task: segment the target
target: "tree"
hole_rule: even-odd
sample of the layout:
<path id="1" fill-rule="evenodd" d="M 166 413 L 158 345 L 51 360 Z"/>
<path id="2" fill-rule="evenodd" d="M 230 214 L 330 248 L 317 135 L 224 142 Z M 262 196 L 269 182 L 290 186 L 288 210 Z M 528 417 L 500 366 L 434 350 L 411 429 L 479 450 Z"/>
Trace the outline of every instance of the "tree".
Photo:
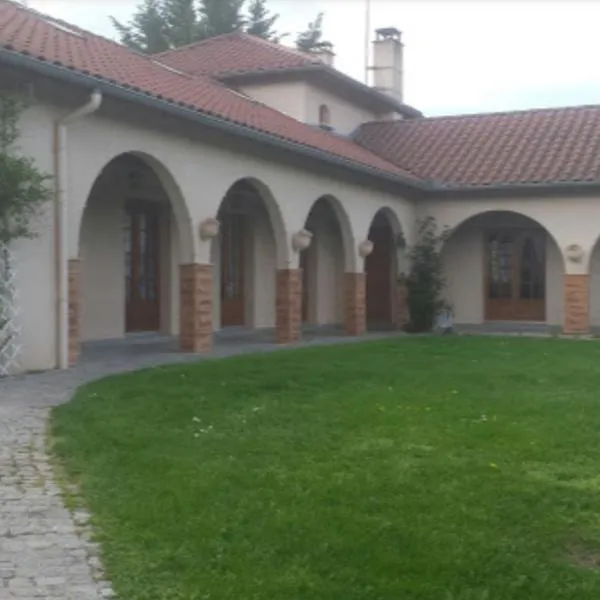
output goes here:
<path id="1" fill-rule="evenodd" d="M 17 96 L 0 95 L 0 245 L 5 246 L 17 239 L 35 237 L 30 222 L 39 212 L 40 206 L 50 197 L 49 176 L 39 171 L 32 158 L 21 156 L 17 143 L 20 133 L 18 125 L 21 114 L 25 107 L 23 100 Z"/>
<path id="2" fill-rule="evenodd" d="M 137 7 L 136 11 L 128 24 L 123 24 L 111 16 L 110 18 L 120 37 L 122 43 L 137 51 L 151 54 L 164 51 L 170 48 L 168 27 L 164 12 L 164 0 L 144 0 Z"/>
<path id="3" fill-rule="evenodd" d="M 200 34 L 199 39 L 204 39 L 241 30 L 244 26 L 245 20 L 242 14 L 242 6 L 245 0 L 200 0 L 198 11 L 200 18 Z"/>
<path id="4" fill-rule="evenodd" d="M 179 47 L 217 35 L 233 32 L 242 29 L 245 23 L 242 13 L 243 0 L 142 0 L 129 23 L 123 24 L 111 16 L 112 22 L 118 33 L 122 43 L 137 51 L 152 54 Z"/>
<path id="5" fill-rule="evenodd" d="M 296 45 L 299 50 L 306 52 L 313 52 L 325 46 L 330 46 L 330 43 L 323 41 L 323 31 L 322 29 L 324 17 L 324 13 L 320 12 L 314 22 L 309 23 L 307 30 L 298 34 L 296 41 Z"/>
<path id="6" fill-rule="evenodd" d="M 280 42 L 287 34 L 279 34 L 274 28 L 279 16 L 270 12 L 267 7 L 267 0 L 248 0 L 247 15 L 243 15 L 244 0 L 141 0 L 129 23 L 123 23 L 114 18 L 110 17 L 122 43 L 137 51 L 152 54 L 179 47 L 215 36 L 244 30 L 248 33 L 270 41 Z M 321 12 L 314 22 L 310 23 L 307 30 L 299 34 L 296 43 L 298 48 L 307 52 L 314 51 L 329 44 L 322 41 L 322 25 L 324 16 Z"/>
<path id="7" fill-rule="evenodd" d="M 248 9 L 248 15 L 246 25 L 246 32 L 255 36 L 278 43 L 288 34 L 279 34 L 274 29 L 274 25 L 279 18 L 279 14 L 271 14 L 268 10 L 266 4 L 266 0 L 251 0 Z"/>
<path id="8" fill-rule="evenodd" d="M 11 250 L 11 243 L 21 238 L 31 238 L 36 235 L 31 221 L 39 215 L 42 205 L 50 198 L 51 192 L 49 182 L 51 177 L 38 170 L 33 159 L 22 155 L 17 145 L 20 133 L 18 123 L 25 104 L 20 98 L 8 95 L 0 95 L 0 376 L 8 374 L 11 365 L 16 358 L 18 349 L 14 343 L 17 332 L 15 320 L 17 295 L 14 285 L 14 271 Z"/>
<path id="9" fill-rule="evenodd" d="M 197 41 L 201 36 L 201 31 L 198 12 L 196 11 L 195 0 L 163 0 L 162 14 L 164 18 L 166 38 L 170 47 L 180 47 Z"/>
<path id="10" fill-rule="evenodd" d="M 431 330 L 439 313 L 450 308 L 443 297 L 446 283 L 443 271 L 443 263 L 441 253 L 442 244 L 447 240 L 450 232 L 446 229 L 439 231 L 435 219 L 428 217 L 418 221 L 418 242 L 409 251 L 408 255 L 411 267 L 407 280 L 407 302 L 410 319 L 409 329 L 414 332 L 423 332 Z"/>

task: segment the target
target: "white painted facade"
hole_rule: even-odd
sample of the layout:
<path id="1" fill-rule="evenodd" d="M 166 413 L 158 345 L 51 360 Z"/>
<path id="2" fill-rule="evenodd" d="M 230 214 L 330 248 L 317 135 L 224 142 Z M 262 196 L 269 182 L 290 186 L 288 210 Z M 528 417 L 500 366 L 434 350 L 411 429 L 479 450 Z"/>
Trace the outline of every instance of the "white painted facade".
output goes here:
<path id="1" fill-rule="evenodd" d="M 131 104 L 106 98 L 99 111 L 68 126 L 64 189 L 67 208 L 67 258 L 82 260 L 82 338 L 86 341 L 125 337 L 124 203 L 134 197 L 168 206 L 160 226 L 160 331 L 173 336 L 179 334 L 179 264 L 213 264 L 214 331 L 221 327 L 220 281 L 221 261 L 218 241 L 201 241 L 197 228 L 207 218 L 216 217 L 227 193 L 239 180 L 253 183 L 263 204 L 251 210 L 245 249 L 245 315 L 248 328 L 274 328 L 276 269 L 297 269 L 301 258 L 292 246 L 292 235 L 306 227 L 315 236 L 307 254 L 309 299 L 306 323 L 318 325 L 340 324 L 344 316 L 344 273 L 361 273 L 364 265 L 357 246 L 368 237 L 373 218 L 384 208 L 410 245 L 414 242 L 417 219 L 428 214 L 455 231 L 443 250 L 448 282 L 447 294 L 458 323 L 477 324 L 484 322 L 484 231 L 491 226 L 520 227 L 524 222 L 544 229 L 546 237 L 546 324 L 559 326 L 564 322 L 563 275 L 590 273 L 590 324 L 600 327 L 600 250 L 596 244 L 600 230 L 600 203 L 595 196 L 482 197 L 410 199 L 386 182 L 267 148 L 256 142 L 232 137 Z M 58 365 L 56 232 L 54 201 L 49 201 L 36 225 L 37 238 L 16 243 L 21 309 L 22 370 L 52 369 Z M 0 68 L 0 91 L 30 84 L 31 104 L 22 120 L 21 148 L 43 171 L 55 175 L 54 132 L 56 121 L 86 101 L 86 94 L 68 86 Z M 310 123 L 318 120 L 319 105 L 328 104 L 335 130 L 347 134 L 363 122 L 379 117 L 334 95 L 304 83 L 246 86 L 243 92 L 299 120 Z M 136 155 L 150 168 L 151 176 L 133 185 L 113 161 L 124 155 Z M 580 244 L 585 257 L 579 262 L 567 261 L 564 250 L 571 244 Z M 309 218 L 318 200 L 330 207 L 327 218 Z M 394 261 L 399 271 L 407 271 L 406 260 Z"/>
<path id="2" fill-rule="evenodd" d="M 219 329 L 219 254 L 213 243 L 200 241 L 197 228 L 204 219 L 215 216 L 230 187 L 241 179 L 255 182 L 264 202 L 264 218 L 255 221 L 248 244 L 251 293 L 247 295 L 250 327 L 274 327 L 275 269 L 299 267 L 299 255 L 292 250 L 291 235 L 303 228 L 314 204 L 323 196 L 334 199 L 344 234 L 339 236 L 339 245 L 333 250 L 326 232 L 316 228 L 314 249 L 319 255 L 315 319 L 320 324 L 341 322 L 342 291 L 337 290 L 344 272 L 362 271 L 362 260 L 358 254 L 358 244 L 367 237 L 372 218 L 382 207 L 394 212 L 410 240 L 415 219 L 413 202 L 391 192 L 388 186 L 316 164 L 304 164 L 297 156 L 274 154 L 254 143 L 229 140 L 198 127 L 108 100 L 97 113 L 68 126 L 65 196 L 68 207 L 68 259 L 82 259 L 82 329 L 84 341 L 124 337 L 124 202 L 132 196 L 170 204 L 170 222 L 163 225 L 167 251 L 162 252 L 161 331 L 178 334 L 178 264 L 215 264 L 215 329 Z M 16 243 L 22 310 L 22 367 L 24 371 L 57 367 L 57 323 L 54 206 L 50 200 L 37 226 L 37 238 Z M 54 174 L 53 134 L 55 121 L 86 101 L 85 94 L 49 81 L 35 80 L 31 104 L 22 119 L 21 151 L 33 158 L 41 170 Z M 154 171 L 155 179 L 128 190 L 126 178 L 117 171 L 103 171 L 112 160 L 128 152 L 142 158 Z M 0 79 L 10 90 L 26 81 L 18 73 L 6 71 Z"/>
<path id="3" fill-rule="evenodd" d="M 283 82 L 259 83 L 245 84 L 240 88 L 243 93 L 299 121 L 316 126 L 321 125 L 319 115 L 321 106 L 326 106 L 331 117 L 329 124 L 333 131 L 341 135 L 349 135 L 365 122 L 390 118 L 390 114 L 381 114 L 363 106 L 357 106 L 342 95 L 334 93 L 307 81 L 287 81 Z"/>

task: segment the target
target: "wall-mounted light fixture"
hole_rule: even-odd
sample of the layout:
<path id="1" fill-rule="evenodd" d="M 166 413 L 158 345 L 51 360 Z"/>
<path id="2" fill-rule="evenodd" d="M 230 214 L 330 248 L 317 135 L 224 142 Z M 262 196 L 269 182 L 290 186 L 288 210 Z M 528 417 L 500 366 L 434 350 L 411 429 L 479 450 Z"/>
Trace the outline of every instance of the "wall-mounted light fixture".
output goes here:
<path id="1" fill-rule="evenodd" d="M 301 252 L 307 249 L 310 245 L 312 241 L 313 235 L 311 232 L 305 229 L 301 229 L 292 236 L 292 247 L 295 252 Z"/>
<path id="2" fill-rule="evenodd" d="M 199 236 L 202 241 L 207 241 L 212 239 L 218 235 L 220 230 L 220 222 L 215 218 L 211 217 L 203 220 L 199 225 Z"/>

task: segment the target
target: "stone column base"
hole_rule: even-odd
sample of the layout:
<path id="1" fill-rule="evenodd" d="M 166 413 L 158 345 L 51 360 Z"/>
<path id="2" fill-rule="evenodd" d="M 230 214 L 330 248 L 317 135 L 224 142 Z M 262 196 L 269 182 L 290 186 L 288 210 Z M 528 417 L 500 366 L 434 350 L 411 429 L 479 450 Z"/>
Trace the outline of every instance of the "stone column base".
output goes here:
<path id="1" fill-rule="evenodd" d="M 277 342 L 281 344 L 293 343 L 299 341 L 301 337 L 302 305 L 302 270 L 298 269 L 282 269 L 277 271 L 276 278 L 276 334 Z"/>
<path id="2" fill-rule="evenodd" d="M 566 274 L 564 278 L 564 334 L 584 334 L 589 333 L 589 279 L 588 275 L 570 275 Z"/>
<path id="3" fill-rule="evenodd" d="M 213 341 L 213 304 L 212 281 L 212 265 L 202 264 L 180 265 L 180 349 L 184 352 L 197 353 L 208 352 L 212 349 Z"/>
<path id="4" fill-rule="evenodd" d="M 69 366 L 73 366 L 77 364 L 81 355 L 81 289 L 82 285 L 81 278 L 81 261 L 78 259 L 72 259 L 68 261 L 68 356 Z"/>
<path id="5" fill-rule="evenodd" d="M 345 326 L 347 334 L 353 336 L 359 336 L 364 334 L 366 330 L 366 273 L 345 273 Z"/>

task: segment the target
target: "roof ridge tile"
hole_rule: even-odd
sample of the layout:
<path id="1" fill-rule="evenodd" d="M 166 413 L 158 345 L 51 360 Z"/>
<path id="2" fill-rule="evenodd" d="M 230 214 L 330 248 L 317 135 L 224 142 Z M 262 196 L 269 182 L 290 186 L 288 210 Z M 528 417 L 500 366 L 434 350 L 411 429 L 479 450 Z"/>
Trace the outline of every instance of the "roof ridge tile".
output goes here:
<path id="1" fill-rule="evenodd" d="M 447 120 L 463 120 L 476 119 L 490 117 L 500 117 L 505 116 L 510 117 L 525 114 L 568 111 L 581 110 L 600 109 L 600 104 L 584 104 L 579 105 L 552 107 L 536 107 L 524 109 L 486 112 L 427 116 L 416 117 L 405 121 L 400 119 L 393 124 L 409 122 L 415 124 L 425 121 L 429 122 Z M 362 127 L 376 126 L 383 123 L 390 124 L 390 120 L 380 119 L 364 123 Z"/>

